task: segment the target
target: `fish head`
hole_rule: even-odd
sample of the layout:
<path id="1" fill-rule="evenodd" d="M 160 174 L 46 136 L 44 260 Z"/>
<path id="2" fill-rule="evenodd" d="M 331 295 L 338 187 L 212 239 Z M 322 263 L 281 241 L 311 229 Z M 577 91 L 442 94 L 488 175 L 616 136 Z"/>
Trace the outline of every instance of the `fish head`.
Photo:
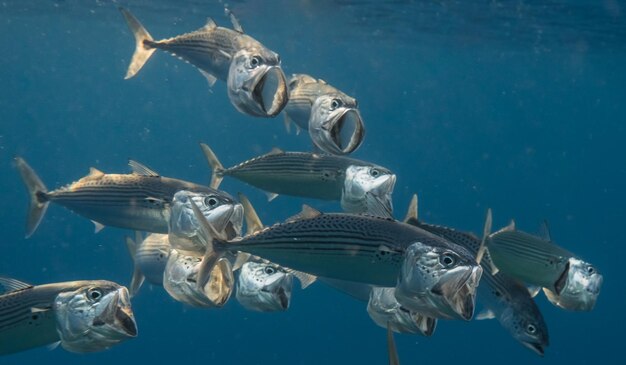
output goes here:
<path id="1" fill-rule="evenodd" d="M 172 202 L 169 226 L 169 236 L 171 247 L 190 252 L 204 252 L 207 243 L 198 236 L 201 230 L 200 222 L 195 218 L 191 203 L 195 203 L 209 223 L 219 232 L 225 232 L 228 240 L 240 235 L 243 223 L 243 206 L 228 195 L 217 191 L 211 192 L 194 192 L 182 190 L 175 194 Z"/>
<path id="2" fill-rule="evenodd" d="M 286 79 L 280 64 L 280 59 L 279 55 L 264 47 L 249 47 L 240 50 L 234 54 L 230 66 L 227 81 L 228 96 L 234 106 L 242 113 L 258 117 L 273 117 L 280 113 L 288 101 L 288 91 Z"/>
<path id="3" fill-rule="evenodd" d="M 241 305 L 250 310 L 266 312 L 271 311 L 284 311 L 288 309 L 290 301 L 293 283 L 293 276 L 277 265 L 269 263 L 246 262 L 242 267 L 239 275 L 236 296 Z"/>
<path id="4" fill-rule="evenodd" d="M 394 295 L 395 288 L 377 287 L 373 287 L 370 293 L 370 297 L 367 308 L 368 313 L 374 322 L 381 327 L 386 328 L 388 323 L 393 332 L 403 333 L 420 334 L 426 336 L 431 336 L 434 332 L 437 320 L 434 318 L 428 317 L 419 313 L 408 310 L 400 305 Z"/>
<path id="5" fill-rule="evenodd" d="M 112 282 L 104 281 L 92 281 L 74 290 L 61 292 L 55 299 L 54 306 L 57 324 L 57 331 L 60 337 L 62 347 L 69 351 L 82 353 L 105 350 L 120 342 L 137 336 L 137 327 L 131 305 L 127 288 Z"/>
<path id="6" fill-rule="evenodd" d="M 210 308 L 223 306 L 229 300 L 234 284 L 234 279 L 230 262 L 224 258 L 219 259 L 217 263 L 212 269 L 206 282 L 202 281 L 200 276 L 202 268 L 203 260 L 202 256 L 192 255 L 188 255 L 173 248 L 167 262 L 163 277 L 163 285 L 165 289 L 171 297 L 180 302 L 188 304 L 195 307 L 201 307 Z"/>
<path id="7" fill-rule="evenodd" d="M 512 336 L 519 342 L 539 355 L 543 356 L 546 348 L 549 344 L 548 328 L 540 312 L 535 307 L 523 305 L 523 300 L 518 303 L 513 301 L 512 305 L 507 307 L 502 315 L 498 318 L 502 326 L 507 329 Z"/>
<path id="8" fill-rule="evenodd" d="M 366 213 L 377 216 L 384 217 L 392 217 L 392 195 L 396 180 L 396 175 L 384 167 L 372 165 L 368 166 L 358 165 L 350 165 L 346 170 L 341 202 L 342 208 L 346 211 L 354 213 Z"/>
<path id="9" fill-rule="evenodd" d="M 468 251 L 459 246 L 452 244 L 447 247 L 432 246 L 416 241 L 407 248 L 395 292 L 395 297 L 401 305 L 410 310 L 435 318 L 459 319 L 470 320 L 474 314 L 476 290 L 483 270 Z"/>
<path id="10" fill-rule="evenodd" d="M 568 260 L 566 268 L 555 284 L 555 291 L 545 288 L 544 291 L 549 301 L 555 305 L 562 308 L 575 311 L 591 311 L 595 305 L 600 292 L 603 281 L 603 277 L 594 266 L 582 260 L 573 257 Z"/>
<path id="11" fill-rule="evenodd" d="M 344 155 L 354 152 L 361 144 L 364 138 L 365 132 L 364 125 L 355 99 L 342 93 L 332 93 L 319 96 L 313 103 L 311 108 L 308 126 L 310 136 L 314 144 L 326 153 L 337 155 Z"/>

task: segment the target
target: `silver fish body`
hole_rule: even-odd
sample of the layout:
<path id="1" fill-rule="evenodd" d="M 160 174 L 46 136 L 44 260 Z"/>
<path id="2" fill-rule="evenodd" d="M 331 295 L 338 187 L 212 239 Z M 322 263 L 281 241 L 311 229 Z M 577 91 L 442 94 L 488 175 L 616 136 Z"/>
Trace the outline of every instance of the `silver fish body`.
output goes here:
<path id="1" fill-rule="evenodd" d="M 420 334 L 424 336 L 431 336 L 434 332 L 436 327 L 437 319 L 423 315 L 420 313 L 408 310 L 402 307 L 395 297 L 395 288 L 389 288 L 373 287 L 370 293 L 367 309 L 371 319 L 380 327 L 385 328 L 389 325 L 392 331 L 400 333 Z"/>
<path id="2" fill-rule="evenodd" d="M 289 274 L 282 267 L 268 263 L 246 262 L 241 268 L 237 282 L 236 297 L 239 303 L 245 308 L 249 310 L 264 312 L 279 311 L 285 311 L 289 308 L 293 283 L 293 275 Z"/>
<path id="3" fill-rule="evenodd" d="M 165 289 L 171 297 L 180 302 L 196 307 L 213 308 L 222 306 L 229 300 L 234 284 L 234 278 L 230 262 L 226 259 L 220 259 L 217 264 L 211 269 L 206 278 L 203 277 L 203 257 L 196 255 L 187 255 L 175 249 L 172 249 L 165 268 L 163 279 L 163 285 Z"/>
<path id="4" fill-rule="evenodd" d="M 278 114 L 286 105 L 288 98 L 286 79 L 280 65 L 280 56 L 250 36 L 245 34 L 237 22 L 233 21 L 234 29 L 220 27 L 210 18 L 205 26 L 195 31 L 159 41 L 155 41 L 137 19 L 127 9 L 120 9 L 135 37 L 136 48 L 125 78 L 133 77 L 142 67 L 156 49 L 160 49 L 180 58 L 193 65 L 208 79 L 211 86 L 217 79 L 227 82 L 228 94 L 232 103 L 239 111 L 253 116 L 272 117 Z M 235 19 L 231 14 L 231 20 Z"/>
<path id="5" fill-rule="evenodd" d="M 30 194 L 31 202 L 27 223 L 27 237 L 34 232 L 42 218 L 50 202 L 63 206 L 78 214 L 102 225 L 158 233 L 167 233 L 170 214 L 170 207 L 174 195 L 177 191 L 185 190 L 219 197 L 223 201 L 234 204 L 234 199 L 226 193 L 208 187 L 185 181 L 161 176 L 155 173 L 107 174 L 92 168 L 90 174 L 73 183 L 49 192 L 34 171 L 22 158 L 16 157 L 16 164 Z"/>
<path id="6" fill-rule="evenodd" d="M 134 259 L 136 265 L 145 277 L 151 284 L 158 285 L 162 285 L 163 281 L 163 275 L 168 258 L 170 253 L 171 247 L 169 243 L 168 235 L 164 234 L 153 233 L 146 236 L 138 245 L 136 250 Z"/>
<path id="7" fill-rule="evenodd" d="M 315 146 L 325 153 L 342 155 L 354 152 L 361 144 L 364 138 L 365 130 L 356 99 L 349 96 L 323 81 L 304 74 L 294 74 L 289 81 L 289 101 L 284 110 L 287 118 L 295 123 L 299 128 L 307 130 Z"/>
<path id="8" fill-rule="evenodd" d="M 603 277 L 594 266 L 578 258 L 573 254 L 549 240 L 529 234 L 511 227 L 507 227 L 490 235 L 487 246 L 491 257 L 498 269 L 528 284 L 543 287 L 548 299 L 554 304 L 565 309 L 587 311 L 592 310 L 597 300 L 603 281 Z"/>
<path id="9" fill-rule="evenodd" d="M 423 255 L 436 259 L 423 262 L 412 278 L 414 286 L 438 288 L 444 284 L 467 289 L 453 292 L 442 290 L 423 293 L 441 305 L 463 302 L 451 310 L 459 310 L 459 316 L 466 317 L 467 313 L 473 313 L 473 292 L 477 283 L 476 277 L 480 275 L 480 269 L 471 255 L 465 249 L 420 229 L 397 221 L 377 217 L 342 213 L 322 214 L 308 207 L 298 217 L 265 229 L 257 233 L 227 242 L 215 239 L 206 254 L 215 254 L 219 258 L 227 252 L 241 251 L 258 256 L 285 267 L 317 276 L 356 282 L 378 286 L 394 287 L 402 275 L 401 268 L 405 265 L 407 250 L 418 242 L 424 249 Z M 445 268 L 439 269 L 439 259 L 444 261 L 451 257 L 455 259 Z M 442 273 L 438 276 L 427 274 L 427 270 L 437 269 Z M 454 277 L 445 274 L 449 271 L 454 271 Z M 454 283 L 448 283 L 448 279 L 453 279 Z"/>
<path id="10" fill-rule="evenodd" d="M 0 355 L 8 354 L 54 343 L 60 341 L 62 347 L 69 351 L 82 353 L 105 350 L 123 341 L 137 336 L 137 328 L 131 306 L 127 289 L 115 283 L 101 280 L 68 282 L 33 286 L 2 277 L 0 284 L 7 284 L 13 289 L 0 296 Z"/>
<path id="11" fill-rule="evenodd" d="M 216 187 L 224 176 L 230 176 L 270 193 L 319 199 L 340 201 L 344 209 L 351 213 L 365 213 L 386 217 L 392 217 L 392 207 L 391 196 L 395 185 L 396 177 L 391 171 L 383 167 L 367 162 L 340 156 L 299 152 L 273 151 L 267 154 L 251 159 L 229 168 L 224 168 L 208 145 L 201 145 L 213 170 L 213 179 L 211 186 Z"/>
<path id="12" fill-rule="evenodd" d="M 543 357 L 545 349 L 549 344 L 549 335 L 547 326 L 539 309 L 528 290 L 523 284 L 504 273 L 500 272 L 494 275 L 490 265 L 483 261 L 481 265 L 484 273 L 481 278 L 481 284 L 478 288 L 478 300 L 487 310 L 478 318 L 494 316 L 505 329 L 520 343 Z M 477 254 L 480 248 L 481 240 L 471 233 L 462 232 L 445 226 L 433 225 L 412 219 L 407 222 L 413 224 L 441 237 L 445 238 L 468 249 L 472 254 Z M 487 256 L 485 260 L 491 260 Z"/>
<path id="13" fill-rule="evenodd" d="M 169 242 L 172 248 L 188 253 L 196 253 L 203 254 L 206 248 L 206 244 L 197 237 L 200 223 L 196 220 L 191 206 L 192 202 L 200 209 L 204 217 L 217 229 L 225 232 L 227 237 L 231 239 L 241 235 L 241 231 L 243 223 L 243 209 L 242 205 L 220 194 L 208 194 L 182 190 L 174 195 L 171 206 L 171 212 L 169 224 Z"/>

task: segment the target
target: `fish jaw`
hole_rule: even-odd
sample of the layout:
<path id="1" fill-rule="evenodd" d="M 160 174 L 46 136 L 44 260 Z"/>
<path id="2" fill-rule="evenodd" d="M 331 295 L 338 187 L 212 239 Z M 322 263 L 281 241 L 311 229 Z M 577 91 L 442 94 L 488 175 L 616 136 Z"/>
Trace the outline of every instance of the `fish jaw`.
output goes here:
<path id="1" fill-rule="evenodd" d="M 370 317 L 377 325 L 386 329 L 387 323 L 394 332 L 403 333 L 420 334 L 424 336 L 431 336 L 434 332 L 437 320 L 433 318 L 425 316 L 420 313 L 410 311 L 402 307 L 395 297 L 394 293 L 395 289 L 392 287 L 373 287 L 370 293 L 370 298 L 368 302 L 367 310 Z"/>
<path id="2" fill-rule="evenodd" d="M 137 327 L 132 310 L 127 288 L 116 285 L 104 284 L 87 288 L 82 288 L 72 292 L 60 293 L 55 300 L 54 306 L 57 320 L 57 331 L 61 340 L 61 345 L 68 351 L 80 353 L 100 351 L 107 349 L 120 342 L 137 336 Z M 99 296 L 94 300 L 95 292 Z"/>
<path id="3" fill-rule="evenodd" d="M 574 311 L 591 311 L 594 307 L 600 292 L 603 282 L 603 276 L 592 266 L 582 260 L 575 258 L 569 258 L 567 267 L 555 285 L 556 289 L 555 291 L 545 288 L 543 289 L 546 296 L 551 303 L 561 308 Z"/>
<path id="4" fill-rule="evenodd" d="M 349 154 L 357 150 L 362 143 L 365 135 L 365 128 L 359 110 L 351 106 L 344 106 L 333 108 L 333 103 L 338 103 L 339 97 L 333 94 L 319 96 L 312 105 L 308 126 L 310 136 L 314 144 L 326 153 L 337 155 L 342 155 Z M 356 101 L 352 104 L 356 105 Z"/>
<path id="5" fill-rule="evenodd" d="M 476 291 L 483 269 L 477 265 L 460 264 L 451 268 L 442 268 L 440 251 L 417 242 L 408 247 L 395 293 L 395 297 L 402 306 L 409 310 L 415 311 L 434 318 L 471 320 L 474 312 Z"/>
<path id="6" fill-rule="evenodd" d="M 272 267 L 274 271 L 270 275 L 263 271 L 269 265 L 251 262 L 249 262 L 243 265 L 239 277 L 236 297 L 242 306 L 250 310 L 263 312 L 278 311 L 284 311 L 288 309 L 290 301 L 293 284 L 293 276 L 285 272 L 281 269 Z"/>
<path id="7" fill-rule="evenodd" d="M 237 110 L 245 114 L 258 117 L 273 117 L 280 113 L 288 101 L 288 91 L 286 79 L 278 60 L 278 55 L 274 54 L 262 56 L 259 52 L 246 50 L 245 49 L 237 52 L 233 57 L 229 70 L 227 82 L 228 95 L 231 102 Z"/>

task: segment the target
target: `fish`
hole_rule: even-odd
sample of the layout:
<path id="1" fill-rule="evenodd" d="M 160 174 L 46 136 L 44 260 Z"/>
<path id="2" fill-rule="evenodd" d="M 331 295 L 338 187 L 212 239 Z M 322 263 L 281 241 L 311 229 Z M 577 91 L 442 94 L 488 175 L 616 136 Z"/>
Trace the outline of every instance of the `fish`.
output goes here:
<path id="1" fill-rule="evenodd" d="M 603 281 L 603 277 L 596 267 L 554 243 L 551 239 L 546 225 L 543 230 L 546 237 L 540 237 L 518 230 L 513 221 L 510 225 L 490 235 L 486 243 L 487 249 L 496 267 L 503 272 L 528 284 L 545 288 L 544 292 L 551 303 L 564 309 L 575 311 L 591 311 L 594 307 L 600 292 Z"/>
<path id="2" fill-rule="evenodd" d="M 245 33 L 235 16 L 227 9 L 227 13 L 233 25 L 232 29 L 217 26 L 214 20 L 209 18 L 205 26 L 194 31 L 174 37 L 156 41 L 152 37 L 135 16 L 128 10 L 119 8 L 135 38 L 136 47 L 126 74 L 125 80 L 135 76 L 155 51 L 159 49 L 177 57 L 195 66 L 207 80 L 212 87 L 218 79 L 227 83 L 228 97 L 235 108 L 245 114 L 258 117 L 273 117 L 279 114 L 288 101 L 288 90 L 279 55 Z"/>
<path id="3" fill-rule="evenodd" d="M 286 311 L 289 307 L 293 283 L 293 276 L 280 266 L 269 263 L 257 262 L 247 262 L 242 265 L 237 282 L 236 297 L 239 303 L 245 308 L 249 310 L 264 312 L 279 311 Z"/>
<path id="4" fill-rule="evenodd" d="M 167 234 L 152 233 L 143 238 L 141 232 L 137 231 L 134 240 L 126 236 L 126 243 L 134 263 L 134 271 L 129 288 L 129 292 L 132 297 L 136 295 L 145 280 L 154 285 L 163 286 L 163 275 L 170 252 L 171 248 Z"/>
<path id="5" fill-rule="evenodd" d="M 181 190 L 174 195 L 171 206 L 171 211 L 168 236 L 171 247 L 187 254 L 194 253 L 203 254 L 206 248 L 204 243 L 196 237 L 199 230 L 199 224 L 195 218 L 191 205 L 191 200 L 201 210 L 203 215 L 214 227 L 220 231 L 225 231 L 226 237 L 232 239 L 241 235 L 243 220 L 243 206 L 239 203 L 221 201 L 220 196 Z"/>
<path id="6" fill-rule="evenodd" d="M 15 157 L 15 163 L 26 186 L 30 197 L 30 203 L 26 225 L 26 238 L 34 233 L 41 221 L 51 201 L 93 221 L 96 226 L 96 232 L 107 226 L 157 233 L 169 233 L 170 207 L 175 193 L 181 190 L 186 190 L 218 199 L 219 205 L 232 205 L 236 204 L 233 198 L 227 193 L 190 182 L 161 176 L 153 170 L 131 159 L 128 163 L 133 170 L 133 174 L 106 174 L 92 167 L 88 175 L 75 182 L 50 192 L 35 172 L 22 157 Z"/>
<path id="7" fill-rule="evenodd" d="M 317 79 L 305 74 L 294 74 L 288 82 L 289 92 L 289 101 L 284 109 L 285 121 L 289 131 L 289 126 L 292 121 L 296 124 L 298 129 L 308 130 L 312 142 L 321 152 L 336 155 L 342 155 L 349 154 L 357 150 L 362 143 L 365 135 L 365 128 L 358 107 L 358 101 L 322 80 Z"/>
<path id="8" fill-rule="evenodd" d="M 433 298 L 440 308 L 430 308 L 443 316 L 469 320 L 473 314 L 475 285 L 480 277 L 481 269 L 470 254 L 464 249 L 418 228 L 391 219 L 346 213 L 322 213 L 305 205 L 301 213 L 285 221 L 266 228 L 254 234 L 227 241 L 203 218 L 199 209 L 193 206 L 198 220 L 202 222 L 203 232 L 208 244 L 204 258 L 209 262 L 216 262 L 226 254 L 242 252 L 257 256 L 287 268 L 319 277 L 344 280 L 385 287 L 396 286 L 409 249 L 416 244 L 420 245 L 422 257 L 415 256 L 412 262 L 416 266 L 412 278 L 412 284 L 421 288 L 437 289 L 443 286 L 459 287 L 456 291 L 440 290 L 423 290 L 420 295 Z M 445 268 L 440 262 L 446 263 Z"/>
<path id="9" fill-rule="evenodd" d="M 379 326 L 384 328 L 388 326 L 393 332 L 403 333 L 418 334 L 429 337 L 433 335 L 436 327 L 437 322 L 436 318 L 429 317 L 418 312 L 408 310 L 401 305 L 395 297 L 395 288 L 391 287 L 381 288 L 383 287 L 373 287 L 371 291 L 367 307 L 367 311 L 371 319 Z"/>
<path id="10" fill-rule="evenodd" d="M 218 188 L 224 176 L 231 176 L 267 192 L 270 200 L 281 194 L 315 199 L 340 201 L 342 208 L 349 213 L 362 213 L 391 218 L 393 214 L 392 195 L 397 177 L 387 168 L 367 162 L 340 156 L 302 152 L 286 152 L 276 149 L 267 154 L 256 157 L 229 168 L 225 168 L 208 145 L 200 144 L 212 170 L 211 188 Z"/>
<path id="11" fill-rule="evenodd" d="M 12 278 L 0 277 L 0 355 L 6 355 L 39 347 L 58 343 L 69 352 L 84 353 L 105 350 L 119 343 L 137 336 L 138 332 L 127 289 L 113 282 L 101 280 L 91 280 L 64 282 L 40 285 L 32 285 Z"/>
<path id="12" fill-rule="evenodd" d="M 209 267 L 202 255 L 191 255 L 172 249 L 166 265 L 163 277 L 163 286 L 169 295 L 176 300 L 194 307 L 207 308 L 219 308 L 226 304 L 232 293 L 235 280 L 231 264 L 229 260 L 225 258 L 218 259 L 216 264 Z"/>
<path id="13" fill-rule="evenodd" d="M 545 354 L 545 349 L 549 344 L 549 335 L 547 325 L 537 305 L 526 287 L 520 282 L 502 272 L 494 274 L 488 253 L 480 262 L 483 272 L 478 290 L 478 300 L 485 309 L 480 313 L 476 315 L 476 319 L 485 319 L 496 318 L 504 329 L 508 331 L 511 336 L 521 344 L 541 356 Z M 415 194 L 405 221 L 466 248 L 474 255 L 478 255 L 485 243 L 473 234 L 457 230 L 446 226 L 430 224 L 419 220 L 417 216 L 417 197 Z M 491 214 L 489 210 L 488 212 L 483 233 L 484 238 L 488 237 L 491 227 Z"/>
<path id="14" fill-rule="evenodd" d="M 380 327 L 385 328 L 389 325 L 392 331 L 399 333 L 418 334 L 425 336 L 433 336 L 436 327 L 437 319 L 424 316 L 419 313 L 407 310 L 398 303 L 395 297 L 395 288 L 391 287 L 378 287 L 365 284 L 325 278 L 320 278 L 320 280 L 330 286 L 359 300 L 367 303 L 367 311 L 371 319 Z"/>

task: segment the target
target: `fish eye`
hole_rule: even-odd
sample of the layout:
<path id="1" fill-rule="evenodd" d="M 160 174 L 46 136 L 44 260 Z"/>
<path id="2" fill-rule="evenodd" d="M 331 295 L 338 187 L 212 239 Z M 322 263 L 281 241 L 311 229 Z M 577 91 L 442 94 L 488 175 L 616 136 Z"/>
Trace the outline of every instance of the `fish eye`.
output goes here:
<path id="1" fill-rule="evenodd" d="M 206 205 L 212 208 L 216 206 L 218 204 L 218 200 L 215 197 L 211 196 L 207 196 L 209 197 L 205 197 L 204 201 L 205 205 Z"/>
<path id="2" fill-rule="evenodd" d="M 253 56 L 250 61 L 251 68 L 255 68 L 261 64 L 262 60 L 259 56 Z"/>
<path id="3" fill-rule="evenodd" d="M 596 272 L 594 267 L 592 266 L 588 266 L 587 269 L 587 273 L 591 275 L 592 275 Z"/>
<path id="4" fill-rule="evenodd" d="M 102 296 L 102 291 L 98 288 L 93 288 L 88 291 L 88 296 L 91 300 L 98 301 Z"/>
<path id="5" fill-rule="evenodd" d="M 342 105 L 342 103 L 340 99 L 333 99 L 331 102 L 331 110 L 334 110 L 338 108 Z"/>
<path id="6" fill-rule="evenodd" d="M 370 172 L 369 172 L 371 176 L 375 178 L 379 176 L 381 175 L 379 174 L 381 174 L 379 170 L 375 168 L 370 169 Z"/>
<path id="7" fill-rule="evenodd" d="M 530 334 L 535 334 L 537 332 L 537 328 L 532 324 L 528 324 L 526 327 L 526 332 Z"/>
<path id="8" fill-rule="evenodd" d="M 265 273 L 269 275 L 271 275 L 275 273 L 276 271 L 273 267 L 267 266 L 266 266 L 264 270 Z"/>
<path id="9" fill-rule="evenodd" d="M 448 268 L 451 267 L 455 266 L 457 262 L 457 257 L 453 254 L 448 252 L 443 254 L 440 259 L 440 263 L 446 267 Z"/>

